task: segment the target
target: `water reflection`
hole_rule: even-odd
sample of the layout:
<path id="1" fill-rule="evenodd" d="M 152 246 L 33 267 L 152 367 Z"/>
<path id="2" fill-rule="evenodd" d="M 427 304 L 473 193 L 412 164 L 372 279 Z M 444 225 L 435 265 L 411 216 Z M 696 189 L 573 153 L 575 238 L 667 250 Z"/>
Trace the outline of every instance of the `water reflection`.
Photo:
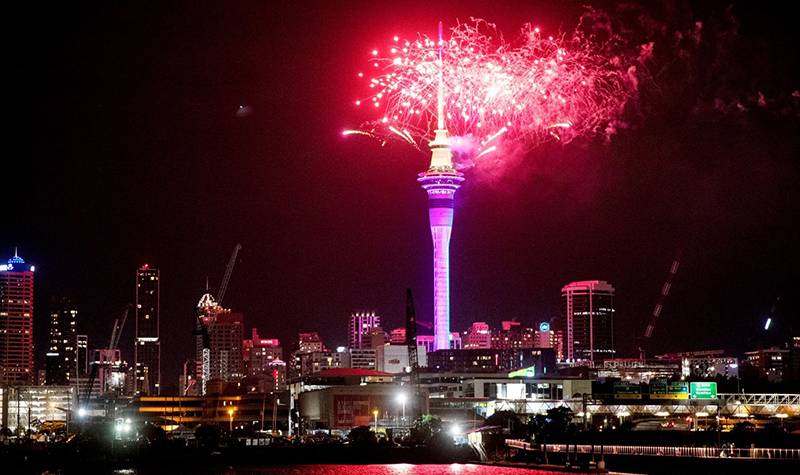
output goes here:
<path id="1" fill-rule="evenodd" d="M 379 465 L 305 465 L 283 466 L 253 467 L 237 467 L 198 469 L 194 468 L 190 470 L 183 471 L 172 468 L 168 470 L 120 470 L 111 472 L 115 475 L 181 475 L 561 475 L 557 472 L 466 464 L 434 465 L 391 464 Z"/>

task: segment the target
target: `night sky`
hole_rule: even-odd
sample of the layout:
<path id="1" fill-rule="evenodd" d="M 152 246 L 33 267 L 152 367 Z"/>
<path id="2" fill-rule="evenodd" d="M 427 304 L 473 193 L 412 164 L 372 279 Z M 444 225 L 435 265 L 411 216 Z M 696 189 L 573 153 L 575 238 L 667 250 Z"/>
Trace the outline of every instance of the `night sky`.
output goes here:
<path id="1" fill-rule="evenodd" d="M 162 383 L 175 389 L 181 363 L 194 355 L 195 308 L 208 278 L 215 293 L 235 243 L 243 245 L 223 306 L 244 312 L 246 333 L 255 325 L 263 337 L 280 337 L 286 352 L 299 331 L 319 331 L 329 348 L 346 343 L 347 316 L 352 309 L 377 309 L 387 330 L 404 324 L 405 288 L 413 288 L 420 320 L 432 320 L 432 253 L 425 194 L 414 179 L 429 164 L 429 156 L 401 144 L 340 135 L 366 118 L 352 103 L 368 94 L 357 77 L 373 48 L 384 46 L 394 36 L 434 35 L 439 19 L 448 27 L 474 16 L 494 22 L 511 39 L 526 21 L 550 32 L 574 30 L 587 2 L 313 2 L 245 1 L 222 4 L 215 2 L 112 2 L 53 6 L 35 5 L 7 18 L 5 116 L 0 257 L 9 258 L 17 245 L 21 256 L 36 266 L 36 354 L 43 360 L 51 295 L 69 297 L 79 304 L 81 331 L 89 333 L 92 348 L 106 345 L 114 320 L 134 298 L 135 269 L 146 263 L 162 271 Z M 738 353 L 771 340 L 760 330 L 777 296 L 776 335 L 798 324 L 800 273 L 800 146 L 798 42 L 795 17 L 774 3 L 678 2 L 635 4 L 591 3 L 628 31 L 632 45 L 655 42 L 649 81 L 641 83 L 636 119 L 609 139 L 589 138 L 562 145 L 554 141 L 495 166 L 470 170 L 458 196 L 451 250 L 451 329 L 464 330 L 472 321 L 498 322 L 515 317 L 529 326 L 560 314 L 560 287 L 574 280 L 605 279 L 617 288 L 616 345 L 622 356 L 634 356 L 635 338 L 644 332 L 675 251 L 683 247 L 683 260 L 650 353 L 719 348 Z M 123 357 L 132 362 L 133 318 L 122 336 Z M 686 40 L 698 21 L 704 25 L 698 40 Z"/>

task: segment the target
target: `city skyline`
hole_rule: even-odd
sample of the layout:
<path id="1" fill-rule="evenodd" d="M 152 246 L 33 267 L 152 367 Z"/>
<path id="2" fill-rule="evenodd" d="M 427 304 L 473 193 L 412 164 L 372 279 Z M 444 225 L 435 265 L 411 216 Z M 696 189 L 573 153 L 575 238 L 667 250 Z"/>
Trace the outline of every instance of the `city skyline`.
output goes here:
<path id="1" fill-rule="evenodd" d="M 402 144 L 341 139 L 341 129 L 355 122 L 351 99 L 360 93 L 352 83 L 370 49 L 394 34 L 434 33 L 438 19 L 448 28 L 473 14 L 495 22 L 510 36 L 528 20 L 549 31 L 573 28 L 582 11 L 582 2 L 558 6 L 515 5 L 507 8 L 468 2 L 435 10 L 418 5 L 386 7 L 377 22 L 375 8 L 312 7 L 300 14 L 274 6 L 250 6 L 232 12 L 218 25 L 210 11 L 187 12 L 167 5 L 149 15 L 112 8 L 97 14 L 47 12 L 32 22 L 45 34 L 29 49 L 13 55 L 15 92 L 10 108 L 21 115 L 12 133 L 10 176 L 19 177 L 1 192 L 14 211 L 1 219 L 0 257 L 8 258 L 16 245 L 27 261 L 37 263 L 35 320 L 37 353 L 45 346 L 49 299 L 54 295 L 72 298 L 80 310 L 79 334 L 90 334 L 90 349 L 108 338 L 113 321 L 131 301 L 131 271 L 149 263 L 163 272 L 162 332 L 170 336 L 170 349 L 182 358 L 194 354 L 195 303 L 207 280 L 219 284 L 229 248 L 239 241 L 244 245 L 225 305 L 245 316 L 245 331 L 254 326 L 269 338 L 292 339 L 300 332 L 319 332 L 328 344 L 346 343 L 345 323 L 352 308 L 377 308 L 387 331 L 403 325 L 405 287 L 414 289 L 420 321 L 433 321 L 430 229 L 421 217 L 426 207 L 414 179 L 430 158 Z M 651 344 L 651 353 L 721 347 L 739 353 L 754 347 L 776 297 L 781 297 L 775 331 L 796 313 L 800 231 L 796 114 L 780 112 L 780 98 L 797 90 L 797 67 L 781 58 L 797 56 L 797 43 L 779 6 L 753 7 L 738 5 L 732 10 L 743 26 L 734 37 L 735 56 L 701 56 L 749 79 L 716 90 L 711 79 L 691 75 L 693 63 L 666 66 L 659 84 L 665 95 L 651 97 L 636 129 L 619 131 L 608 143 L 547 144 L 494 174 L 476 168 L 459 194 L 451 252 L 451 327 L 459 332 L 478 320 L 493 324 L 516 317 L 532 326 L 560 314 L 559 288 L 578 279 L 603 279 L 617 288 L 616 341 L 619 354 L 635 356 L 635 338 L 643 334 L 676 248 L 684 247 L 684 259 Z M 724 4 L 696 8 L 688 20 L 655 7 L 648 11 L 671 31 L 688 31 L 695 21 L 725 29 Z M 120 343 L 125 360 L 133 364 L 131 319 Z M 165 368 L 164 384 L 174 385 L 180 371 Z M 195 44 L 199 31 L 220 48 Z M 701 93 L 681 94 L 688 77 Z M 165 31 L 160 20 L 167 15 L 172 29 Z M 32 65 L 31 57 L 48 59 Z"/>

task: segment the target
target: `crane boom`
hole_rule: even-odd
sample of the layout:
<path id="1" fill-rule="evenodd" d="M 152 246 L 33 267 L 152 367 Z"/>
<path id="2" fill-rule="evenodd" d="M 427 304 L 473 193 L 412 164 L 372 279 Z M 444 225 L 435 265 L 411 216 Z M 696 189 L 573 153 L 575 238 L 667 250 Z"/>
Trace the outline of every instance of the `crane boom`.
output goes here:
<path id="1" fill-rule="evenodd" d="M 410 384 L 412 393 L 410 399 L 412 420 L 416 419 L 417 412 L 421 413 L 420 396 L 419 367 L 418 360 L 416 334 L 417 332 L 417 323 L 415 315 L 415 311 L 411 289 L 407 289 L 406 298 L 406 340 L 408 348 L 409 363 L 410 369 Z"/>
<path id="2" fill-rule="evenodd" d="M 668 275 L 662 287 L 658 302 L 655 307 L 649 323 L 646 329 L 639 348 L 640 359 L 645 359 L 647 346 L 662 312 L 666 299 L 672 286 L 673 281 L 681 261 L 682 249 L 679 248 L 673 261 Z"/>
<path id="3" fill-rule="evenodd" d="M 121 321 L 118 326 L 112 334 L 112 338 L 110 342 L 109 349 L 116 349 L 128 316 L 131 305 L 129 304 L 126 308 L 123 314 Z"/>
<path id="4" fill-rule="evenodd" d="M 108 346 L 109 350 L 116 350 L 120 338 L 132 304 L 128 304 L 125 309 L 122 317 L 115 320 Z M 101 364 L 105 365 L 105 362 L 93 362 L 88 384 L 85 394 L 85 399 L 87 400 L 91 397 L 91 392 Z M 100 356 L 101 360 L 105 360 L 101 354 Z"/>
<path id="5" fill-rule="evenodd" d="M 225 274 L 220 286 L 220 288 L 217 297 L 217 302 L 219 306 L 221 304 L 225 295 L 228 285 L 235 263 L 238 253 L 242 246 L 237 243 L 232 253 L 231 257 L 227 266 Z"/>

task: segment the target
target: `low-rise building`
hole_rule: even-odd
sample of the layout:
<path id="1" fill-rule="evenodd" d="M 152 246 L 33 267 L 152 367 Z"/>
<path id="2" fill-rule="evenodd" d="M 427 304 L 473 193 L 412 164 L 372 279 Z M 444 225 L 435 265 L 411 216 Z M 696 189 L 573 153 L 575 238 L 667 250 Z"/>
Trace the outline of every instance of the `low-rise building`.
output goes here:
<path id="1" fill-rule="evenodd" d="M 405 372 L 410 365 L 409 360 L 408 347 L 404 345 L 384 345 L 376 349 L 376 370 L 380 372 L 395 373 L 400 373 Z M 417 349 L 418 366 L 423 367 L 427 366 L 427 349 L 423 346 L 418 346 Z"/>

